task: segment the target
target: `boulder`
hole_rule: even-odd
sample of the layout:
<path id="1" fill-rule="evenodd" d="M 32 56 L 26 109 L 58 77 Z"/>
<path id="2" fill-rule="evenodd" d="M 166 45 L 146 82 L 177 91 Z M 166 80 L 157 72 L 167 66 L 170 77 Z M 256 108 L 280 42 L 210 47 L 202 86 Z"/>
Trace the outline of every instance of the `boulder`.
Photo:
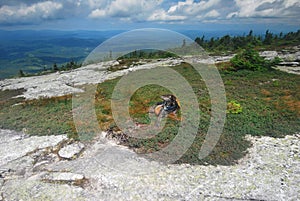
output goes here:
<path id="1" fill-rule="evenodd" d="M 83 146 L 85 145 L 79 142 L 76 143 L 70 144 L 64 147 L 59 150 L 58 154 L 61 158 L 68 159 L 73 159 L 77 157 L 83 150 L 85 146 Z"/>
<path id="2" fill-rule="evenodd" d="M 283 60 L 287 62 L 300 61 L 300 51 L 293 53 L 288 52 L 290 53 L 284 53 L 280 54 L 280 55 L 279 57 Z"/>
<path id="3" fill-rule="evenodd" d="M 278 55 L 277 51 L 264 51 L 259 53 L 260 55 L 261 56 L 268 60 L 272 60 L 276 57 L 278 57 Z"/>

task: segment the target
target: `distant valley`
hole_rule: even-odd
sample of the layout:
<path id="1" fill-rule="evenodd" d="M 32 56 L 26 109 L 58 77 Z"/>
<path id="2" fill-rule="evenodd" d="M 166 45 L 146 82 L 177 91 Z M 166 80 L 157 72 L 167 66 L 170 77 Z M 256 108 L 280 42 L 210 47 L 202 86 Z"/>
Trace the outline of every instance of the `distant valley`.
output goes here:
<path id="1" fill-rule="evenodd" d="M 105 40 L 121 32 L 122 31 L 106 31 L 102 32 L 90 31 L 37 31 L 23 30 L 21 31 L 0 31 L 0 79 L 16 76 L 19 72 L 21 70 L 26 73 L 35 73 L 53 68 L 54 64 L 60 65 L 72 61 L 80 63 L 92 50 Z"/>

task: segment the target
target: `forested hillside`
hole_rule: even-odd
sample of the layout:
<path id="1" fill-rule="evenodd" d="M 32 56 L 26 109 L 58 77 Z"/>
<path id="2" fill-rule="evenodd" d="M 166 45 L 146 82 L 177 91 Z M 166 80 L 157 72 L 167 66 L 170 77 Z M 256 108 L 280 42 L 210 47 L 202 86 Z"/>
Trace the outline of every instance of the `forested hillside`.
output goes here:
<path id="1" fill-rule="evenodd" d="M 282 32 L 279 34 L 274 34 L 268 30 L 266 31 L 264 35 L 254 35 L 251 29 L 247 35 L 239 36 L 234 36 L 226 35 L 222 37 L 218 38 L 213 37 L 207 40 L 205 36 L 195 38 L 195 41 L 206 50 L 210 52 L 218 53 L 231 52 L 235 52 L 240 49 L 243 49 L 250 45 L 258 49 L 267 49 L 276 50 L 281 49 L 288 46 L 293 46 L 300 45 L 300 29 L 296 32 L 291 32 L 284 34 Z"/>

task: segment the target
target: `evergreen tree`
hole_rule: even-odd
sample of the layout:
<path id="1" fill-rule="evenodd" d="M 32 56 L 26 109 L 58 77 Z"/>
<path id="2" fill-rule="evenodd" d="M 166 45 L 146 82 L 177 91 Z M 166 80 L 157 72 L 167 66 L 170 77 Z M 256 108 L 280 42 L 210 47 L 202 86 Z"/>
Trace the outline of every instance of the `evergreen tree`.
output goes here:
<path id="1" fill-rule="evenodd" d="M 186 41 L 187 40 L 183 39 L 182 47 L 186 47 Z"/>
<path id="2" fill-rule="evenodd" d="M 20 69 L 19 72 L 19 77 L 24 77 L 25 75 L 23 71 L 23 70 Z"/>
<path id="3" fill-rule="evenodd" d="M 273 34 L 268 31 L 270 30 L 267 30 L 265 34 L 265 38 L 263 43 L 266 45 L 270 45 L 272 43 L 273 39 Z"/>
<path id="4" fill-rule="evenodd" d="M 53 65 L 53 71 L 58 71 L 59 70 L 57 64 L 55 62 Z"/>

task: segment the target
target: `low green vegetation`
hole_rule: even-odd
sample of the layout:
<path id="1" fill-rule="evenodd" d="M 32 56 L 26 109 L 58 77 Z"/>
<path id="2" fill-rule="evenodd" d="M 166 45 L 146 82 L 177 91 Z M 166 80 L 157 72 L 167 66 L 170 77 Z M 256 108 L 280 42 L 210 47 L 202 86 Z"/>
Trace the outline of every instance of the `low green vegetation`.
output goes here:
<path id="1" fill-rule="evenodd" d="M 232 100 L 233 101 L 229 101 L 227 104 L 227 108 L 226 113 L 231 114 L 238 114 L 242 112 L 242 108 L 241 104 L 237 103 L 236 101 Z"/>
<path id="2" fill-rule="evenodd" d="M 205 83 L 193 68 L 189 64 L 184 63 L 180 65 L 171 67 L 188 80 L 198 98 L 201 118 L 197 135 L 191 147 L 177 163 L 206 164 L 218 164 L 229 165 L 245 155 L 247 148 L 252 145 L 246 140 L 244 135 L 281 137 L 298 132 L 300 128 L 300 81 L 299 76 L 275 70 L 261 71 L 255 71 L 247 69 L 240 69 L 236 71 L 225 70 L 231 63 L 217 64 L 225 85 L 228 103 L 226 125 L 217 145 L 209 156 L 202 160 L 198 160 L 198 154 L 205 137 L 210 118 L 210 98 Z M 26 101 L 19 99 L 9 99 L 21 91 L 0 91 L 0 120 L 2 128 L 24 130 L 28 133 L 36 135 L 65 134 L 76 139 L 78 138 L 72 119 L 72 101 L 70 96 L 30 101 Z M 131 99 L 129 110 L 134 121 L 142 125 L 150 122 L 148 112 L 149 107 L 160 100 L 160 95 L 171 93 L 166 89 L 156 85 L 149 85 L 141 88 L 135 92 Z M 163 130 L 153 138 L 145 139 L 126 138 L 122 143 L 139 153 L 147 153 L 159 150 L 167 146 L 176 135 L 180 125 L 180 121 L 168 117 L 166 124 Z M 113 120 L 110 105 L 110 99 L 115 86 L 119 79 L 115 79 L 104 82 L 97 87 L 95 108 L 99 124 L 102 129 L 118 132 L 118 128 Z"/>
<path id="3" fill-rule="evenodd" d="M 259 55 L 259 52 L 255 50 L 251 47 L 247 47 L 247 48 L 241 51 L 237 54 L 230 60 L 232 68 L 229 69 L 232 70 L 243 70 L 241 69 L 256 71 L 264 71 L 271 70 L 272 66 L 274 66 L 280 63 L 281 62 L 280 58 L 277 57 L 270 61 L 265 59 Z"/>
<path id="4" fill-rule="evenodd" d="M 0 127 L 12 129 L 17 130 L 22 130 L 29 134 L 40 135 L 54 135 L 67 134 L 71 137 L 76 137 L 76 135 L 72 119 L 72 113 L 71 96 L 67 96 L 48 99 L 42 99 L 38 100 L 26 101 L 20 98 L 16 99 L 15 98 L 11 99 L 11 97 L 18 95 L 22 91 L 0 91 L 0 120 L 1 124 Z"/>
<path id="5" fill-rule="evenodd" d="M 56 63 L 53 64 L 52 68 L 49 69 L 45 68 L 44 69 L 39 71 L 40 72 L 30 73 L 26 73 L 22 70 L 23 69 L 19 70 L 18 77 L 25 77 L 36 76 L 43 75 L 55 72 L 64 71 L 66 71 L 78 68 L 82 66 L 82 64 L 80 64 L 72 60 L 71 61 L 61 65 L 59 65 Z"/>
<path id="6" fill-rule="evenodd" d="M 154 50 L 148 49 L 146 50 L 137 50 L 127 54 L 121 57 L 120 58 L 120 59 L 124 59 L 128 60 L 133 59 L 141 59 L 139 58 L 146 59 L 159 59 L 172 57 L 176 57 L 178 56 L 172 53 L 160 50 Z"/>

